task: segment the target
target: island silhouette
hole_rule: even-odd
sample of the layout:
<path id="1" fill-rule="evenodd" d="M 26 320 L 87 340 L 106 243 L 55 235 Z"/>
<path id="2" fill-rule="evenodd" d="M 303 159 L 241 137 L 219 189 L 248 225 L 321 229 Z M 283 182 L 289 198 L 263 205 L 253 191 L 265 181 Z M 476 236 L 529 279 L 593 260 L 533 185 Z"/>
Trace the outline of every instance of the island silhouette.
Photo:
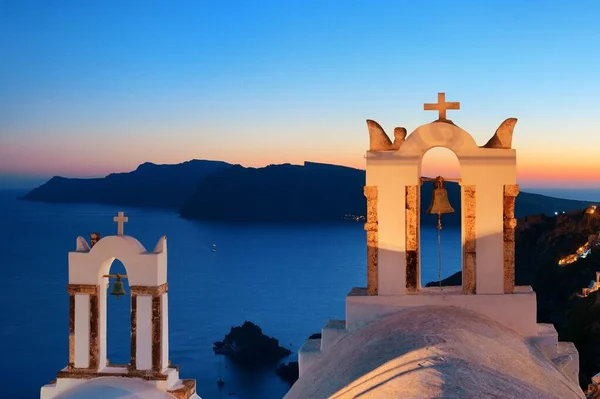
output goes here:
<path id="1" fill-rule="evenodd" d="M 347 220 L 361 221 L 366 209 L 366 199 L 363 193 L 365 182 L 365 170 L 323 163 L 306 162 L 302 165 L 282 164 L 256 168 L 230 164 L 224 161 L 202 160 L 191 160 L 180 164 L 160 165 L 147 162 L 130 172 L 110 174 L 103 178 L 69 178 L 56 176 L 23 196 L 24 200 L 61 203 L 91 203 L 141 207 L 167 208 L 179 213 L 183 218 L 206 221 L 247 222 L 333 222 Z M 516 218 L 537 214 L 549 215 L 588 207 L 592 202 L 561 199 L 522 191 L 516 198 Z M 451 204 L 455 205 L 456 212 L 444 216 L 444 225 L 460 226 L 460 186 L 453 182 L 445 182 Z M 422 221 L 423 225 L 436 225 L 436 217 L 425 213 L 432 195 L 434 184 L 424 183 L 421 192 L 421 205 Z"/>

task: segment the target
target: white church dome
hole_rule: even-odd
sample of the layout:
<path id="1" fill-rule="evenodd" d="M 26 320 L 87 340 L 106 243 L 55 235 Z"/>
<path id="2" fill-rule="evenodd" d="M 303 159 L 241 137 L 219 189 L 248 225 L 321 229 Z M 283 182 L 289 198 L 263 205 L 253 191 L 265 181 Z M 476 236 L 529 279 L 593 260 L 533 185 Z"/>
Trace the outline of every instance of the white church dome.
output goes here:
<path id="1" fill-rule="evenodd" d="M 151 383 L 132 378 L 116 377 L 102 377 L 89 380 L 55 397 L 58 399 L 111 399 L 115 398 L 122 399 L 174 399 L 172 395 L 154 388 Z"/>
<path id="2" fill-rule="evenodd" d="M 532 344 L 515 332 L 488 318 L 472 312 L 453 307 L 433 307 L 429 306 L 404 310 L 379 319 L 341 339 L 309 367 L 292 387 L 284 399 L 317 398 L 375 398 L 379 399 L 392 398 L 517 398 L 521 399 L 538 398 L 586 398 L 580 388 L 561 374 L 547 358 Z"/>

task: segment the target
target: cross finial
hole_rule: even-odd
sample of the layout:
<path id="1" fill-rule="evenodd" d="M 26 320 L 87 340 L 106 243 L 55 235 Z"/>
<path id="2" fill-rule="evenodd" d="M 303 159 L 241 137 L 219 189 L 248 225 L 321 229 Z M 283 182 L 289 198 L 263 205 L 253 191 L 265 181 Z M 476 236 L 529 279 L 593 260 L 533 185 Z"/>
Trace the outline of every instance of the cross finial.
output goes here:
<path id="1" fill-rule="evenodd" d="M 124 217 L 124 212 L 118 212 L 118 216 L 114 217 L 112 220 L 118 224 L 118 236 L 123 236 L 123 233 L 124 223 L 128 222 L 128 217 Z"/>
<path id="2" fill-rule="evenodd" d="M 446 112 L 448 109 L 459 110 L 460 108 L 460 102 L 445 102 L 445 93 L 438 93 L 438 103 L 434 104 L 427 104 L 429 103 L 424 104 L 424 110 L 437 110 L 439 113 L 439 120 L 446 120 Z"/>

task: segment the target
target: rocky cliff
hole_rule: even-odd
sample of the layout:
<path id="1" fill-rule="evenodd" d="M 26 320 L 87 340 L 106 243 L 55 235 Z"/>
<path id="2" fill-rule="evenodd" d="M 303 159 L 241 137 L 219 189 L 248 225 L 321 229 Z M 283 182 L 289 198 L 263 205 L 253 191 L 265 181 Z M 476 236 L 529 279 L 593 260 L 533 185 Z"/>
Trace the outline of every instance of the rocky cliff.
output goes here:
<path id="1" fill-rule="evenodd" d="M 73 179 L 56 177 L 25 195 L 22 199 L 49 202 L 90 203 L 171 208 L 177 210 L 186 218 L 207 221 L 262 222 L 333 222 L 345 219 L 361 220 L 366 210 L 366 200 L 363 194 L 366 171 L 342 166 L 307 162 L 303 165 L 272 165 L 261 168 L 248 168 L 219 161 L 193 160 L 181 164 L 169 165 L 142 164 L 135 171 L 108 175 L 104 178 L 92 179 Z M 567 211 L 588 206 L 587 202 L 561 199 L 522 192 L 516 199 L 516 217 L 539 213 L 551 215 L 556 211 Z M 444 216 L 444 225 L 460 225 L 460 187 L 455 183 L 447 182 L 448 197 L 456 212 Z M 421 188 L 421 209 L 424 213 L 429 206 L 434 184 L 426 183 Z M 425 214 L 421 221 L 427 225 L 435 225 L 437 217 Z"/>
<path id="2" fill-rule="evenodd" d="M 231 166 L 230 164 L 220 161 L 193 160 L 183 163 L 171 165 L 159 165 L 147 162 L 139 165 L 137 169 L 131 172 L 111 174 L 103 178 L 78 179 L 55 176 L 44 184 L 26 194 L 22 199 L 32 201 L 66 203 L 90 203 L 178 209 L 191 195 L 204 178 L 208 175 Z"/>

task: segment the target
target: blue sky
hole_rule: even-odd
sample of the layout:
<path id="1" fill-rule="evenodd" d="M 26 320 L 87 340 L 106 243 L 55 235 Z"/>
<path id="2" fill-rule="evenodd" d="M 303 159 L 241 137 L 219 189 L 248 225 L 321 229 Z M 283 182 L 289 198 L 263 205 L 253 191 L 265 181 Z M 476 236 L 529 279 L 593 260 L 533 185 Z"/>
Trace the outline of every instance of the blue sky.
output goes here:
<path id="1" fill-rule="evenodd" d="M 390 134 L 395 126 L 404 126 L 410 131 L 437 118 L 434 112 L 423 112 L 423 102 L 435 102 L 437 92 L 446 91 L 448 101 L 461 101 L 461 111 L 449 111 L 448 116 L 483 145 L 505 118 L 519 117 L 513 145 L 518 151 L 521 184 L 527 185 L 600 187 L 600 171 L 597 153 L 600 141 L 596 125 L 600 63 L 600 2 L 506 1 L 191 1 L 13 1 L 0 1 L 0 153 L 0 185 L 30 184 L 54 175 L 95 176 L 134 169 L 141 162 L 176 163 L 191 159 L 218 159 L 250 166 L 309 160 L 363 167 L 368 141 L 365 119 L 376 119 Z M 440 150 L 425 160 L 433 170 L 457 161 Z"/>

